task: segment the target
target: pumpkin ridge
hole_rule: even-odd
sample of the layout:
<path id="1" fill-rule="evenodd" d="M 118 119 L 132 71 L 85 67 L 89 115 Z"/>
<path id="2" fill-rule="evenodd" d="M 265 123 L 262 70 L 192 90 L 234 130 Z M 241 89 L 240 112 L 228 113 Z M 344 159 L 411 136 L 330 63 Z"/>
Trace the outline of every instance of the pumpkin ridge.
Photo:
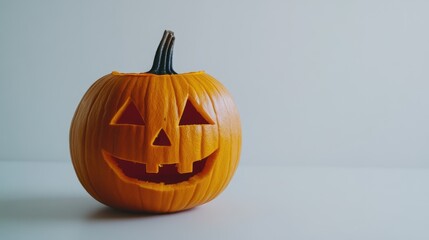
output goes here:
<path id="1" fill-rule="evenodd" d="M 216 171 L 216 168 L 214 165 L 210 173 L 210 177 L 209 175 L 207 186 L 205 186 L 203 197 L 202 197 L 199 199 L 194 199 L 194 195 L 192 199 L 194 202 L 198 202 L 202 200 L 200 199 L 205 199 L 207 194 L 209 194 L 209 191 L 208 191 L 211 185 L 212 181 Z M 212 106 L 215 113 L 217 125 L 217 133 L 219 136 L 220 132 L 220 124 L 218 116 L 218 113 L 216 108 L 215 103 L 211 95 L 206 92 L 208 91 L 204 88 L 202 88 L 210 101 Z M 218 148 L 216 149 L 220 150 L 221 144 L 220 140 L 221 141 L 220 137 L 218 137 L 218 145 L 217 143 Z M 193 85 L 189 83 L 189 79 L 188 82 L 189 87 L 196 91 L 193 86 Z M 203 187 L 200 185 L 199 185 L 195 187 L 197 188 L 195 189 Z M 198 80 L 199 79 L 194 77 L 194 79 L 198 81 Z M 215 163 L 212 164 L 215 165 L 217 164 Z"/>
<path id="2" fill-rule="evenodd" d="M 230 162 L 230 168 L 231 170 L 228 175 L 231 179 L 238 165 L 239 161 L 239 156 L 241 152 L 241 143 L 242 141 L 241 136 L 242 132 L 241 127 L 240 125 L 237 126 L 231 126 L 230 136 L 230 140 L 232 144 L 229 144 L 231 151 L 231 153 L 235 153 L 237 154 L 237 158 L 233 158 L 231 159 L 236 159 L 236 162 Z M 217 80 L 213 78 L 214 79 L 213 83 L 215 83 L 215 88 L 220 92 L 222 91 L 228 94 L 223 98 L 222 99 L 227 107 L 228 115 L 229 116 L 234 116 L 234 119 L 229 119 L 229 120 L 232 125 L 236 122 L 240 122 L 240 116 L 237 108 L 232 104 L 233 100 L 232 96 L 224 86 L 220 84 Z M 237 141 L 237 145 L 238 147 L 236 153 L 233 149 L 234 141 Z M 224 187 L 225 188 L 227 184 L 227 182 L 226 182 Z"/>
<path id="3" fill-rule="evenodd" d="M 101 97 L 99 93 L 106 90 L 108 88 L 109 84 L 113 85 L 111 81 L 113 79 L 109 76 L 107 76 L 103 85 L 98 88 L 98 89 L 93 91 L 98 94 L 97 95 L 90 104 L 88 114 L 83 122 L 85 127 L 84 128 L 82 137 L 83 137 L 82 141 L 84 146 L 83 151 L 83 157 L 87 159 L 89 158 L 88 155 L 87 143 L 88 139 L 88 128 L 89 122 L 88 124 L 90 114 L 89 114 L 94 108 L 94 106 L 98 99 Z M 94 190 L 93 194 L 99 198 L 100 198 L 100 193 L 96 190 L 94 182 L 91 179 L 91 175 L 89 174 L 88 165 L 88 161 L 87 161 L 83 163 L 84 172 L 85 170 L 87 173 L 88 179 L 87 179 L 89 186 Z M 102 83 L 104 82 L 100 82 L 100 84 Z"/>
<path id="4" fill-rule="evenodd" d="M 119 79 L 121 78 L 116 78 L 117 80 L 117 85 L 119 89 L 116 92 L 116 94 L 112 94 L 112 92 L 110 92 L 109 97 L 106 101 L 105 104 L 105 109 L 109 109 L 108 108 L 107 104 L 111 101 L 113 102 L 115 113 L 113 117 L 115 117 L 119 110 L 120 110 L 121 104 L 123 104 L 123 99 L 131 98 L 131 97 L 128 92 L 137 85 L 136 77 L 131 77 L 129 81 L 124 82 Z M 114 186 L 119 197 L 123 202 L 126 201 L 127 196 L 124 194 L 119 181 L 117 181 L 114 177 Z M 112 148 L 113 148 L 114 151 L 116 147 L 117 148 L 116 144 L 113 144 Z M 119 137 L 114 134 L 113 133 L 113 138 L 117 138 Z M 117 175 L 109 174 L 109 178 Z M 114 118 L 109 117 L 109 122 Z M 141 113 L 139 110 L 139 114 L 141 115 Z M 103 153 L 103 151 L 100 152 Z M 116 100 L 115 98 L 116 95 Z M 137 105 L 136 106 L 138 109 Z"/>
<path id="5" fill-rule="evenodd" d="M 209 84 L 213 87 L 209 89 L 213 89 L 216 92 L 218 96 L 223 96 L 225 95 L 221 93 L 223 92 L 218 88 L 217 83 L 215 79 L 208 75 L 204 75 L 205 81 L 201 79 L 197 79 L 203 86 L 208 86 L 205 84 Z M 229 165 L 228 166 L 226 170 L 228 172 L 227 177 L 223 179 L 223 182 L 219 185 L 218 189 L 214 195 L 215 196 L 219 194 L 225 189 L 226 185 L 229 181 L 231 173 L 231 169 Z M 226 110 L 228 111 L 227 106 L 229 105 L 225 102 L 225 98 L 220 98 L 222 103 L 222 107 L 226 106 Z M 232 145 L 234 144 L 229 144 L 230 148 L 228 155 L 231 155 L 232 151 Z M 232 140 L 231 129 L 230 131 L 229 129 L 229 138 L 231 142 Z M 232 114 L 228 112 L 228 113 L 225 114 L 229 116 Z M 212 100 L 212 94 L 208 94 L 210 97 Z M 215 110 L 218 106 L 214 104 Z M 221 115 L 217 114 L 216 114 L 217 118 Z M 219 134 L 221 134 L 221 129 L 219 129 Z M 219 149 L 223 146 L 219 145 Z M 233 126 L 229 126 L 230 129 Z M 219 119 L 216 120 L 219 121 Z M 206 89 L 205 87 L 203 88 Z"/>
<path id="6" fill-rule="evenodd" d="M 104 101 L 99 100 L 99 106 L 96 107 L 95 110 L 99 110 L 106 109 L 106 106 L 108 106 L 108 102 L 112 96 L 113 91 L 114 92 L 118 85 L 122 85 L 121 84 L 117 79 L 117 78 L 111 75 L 109 81 L 110 86 L 103 89 L 98 92 L 97 97 L 102 96 L 105 98 L 100 98 L 98 99 L 103 99 Z M 99 136 L 97 136 L 96 132 L 91 129 L 89 135 L 90 133 L 90 140 L 91 138 L 93 142 L 94 141 L 93 145 L 101 147 L 103 144 L 102 138 Z M 106 177 L 104 173 L 100 171 L 95 172 L 93 175 L 96 175 L 96 179 L 102 178 L 104 179 Z M 99 114 L 94 114 L 97 121 L 93 120 L 95 122 L 102 122 L 104 118 L 104 113 L 103 115 Z M 95 164 L 93 160 L 95 157 L 101 155 L 101 152 L 96 152 L 98 153 L 93 153 L 94 157 L 94 158 L 89 158 L 90 160 L 86 162 L 88 163 L 86 164 Z M 93 109 L 92 109 L 88 112 L 88 116 L 91 116 L 94 109 Z M 102 189 L 99 194 L 105 194 L 105 193 Z M 123 196 L 119 193 L 119 197 L 123 200 Z M 97 182 L 96 185 L 99 185 L 99 182 Z M 115 185 L 117 189 L 117 182 Z"/>
<path id="7" fill-rule="evenodd" d="M 101 92 L 105 91 L 108 87 L 110 85 L 114 85 L 112 81 L 110 80 L 112 79 L 110 76 L 104 80 L 105 82 L 96 92 L 97 94 L 91 103 L 90 107 L 89 108 L 88 114 L 84 120 L 85 126 L 83 131 L 84 133 L 82 141 L 84 146 L 83 150 L 83 154 L 84 158 L 88 158 L 88 146 L 87 142 L 88 140 L 88 133 L 89 117 L 94 108 L 94 106 L 97 101 L 101 96 Z M 91 180 L 91 176 L 93 176 L 89 174 L 88 165 L 88 161 L 83 162 L 84 167 L 83 165 L 84 170 L 87 172 L 89 186 L 93 189 L 93 194 L 99 199 L 100 199 L 100 195 L 94 186 L 93 180 L 92 182 Z"/>
<path id="8" fill-rule="evenodd" d="M 145 81 L 140 81 L 142 80 L 138 78 L 140 77 L 135 77 L 135 81 L 136 85 L 134 87 L 138 88 L 141 91 L 137 91 L 136 95 L 133 96 L 140 102 L 143 98 L 146 104 L 146 102 L 148 98 L 146 95 L 148 94 L 148 91 L 152 77 L 148 77 Z M 142 139 L 139 139 L 140 143 L 139 145 L 139 149 L 144 149 L 146 145 L 147 144 L 145 144 L 147 140 L 146 131 L 145 132 L 142 136 L 141 135 Z M 140 108 L 143 107 L 143 109 L 140 109 L 141 114 L 145 117 L 147 116 L 148 112 L 148 108 L 145 104 L 141 104 Z M 142 158 L 143 158 L 143 154 L 141 151 L 139 154 L 135 154 L 137 155 Z"/>

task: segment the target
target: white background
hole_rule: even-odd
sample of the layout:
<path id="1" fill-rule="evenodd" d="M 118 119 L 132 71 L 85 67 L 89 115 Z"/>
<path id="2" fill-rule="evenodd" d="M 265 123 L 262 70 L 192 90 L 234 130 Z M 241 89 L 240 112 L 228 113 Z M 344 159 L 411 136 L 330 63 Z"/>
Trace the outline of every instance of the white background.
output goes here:
<path id="1" fill-rule="evenodd" d="M 429 66 L 428 1 L 344 1 L 336 0 L 272 1 L 223 1 L 0 1 L 0 8 L 0 160 L 32 160 L 69 161 L 68 138 L 69 125 L 75 109 L 84 93 L 95 80 L 113 70 L 132 72 L 148 71 L 155 51 L 164 29 L 174 30 L 176 37 L 174 66 L 177 72 L 204 70 L 224 83 L 233 95 L 241 113 L 243 129 L 243 151 L 241 164 L 270 164 L 283 165 L 429 167 Z"/>
<path id="2" fill-rule="evenodd" d="M 377 239 L 428 239 L 429 197 L 429 1 L 406 0 L 340 0 L 188 1 L 95 1 L 0 0 L 0 239 L 121 239 L 125 238 L 154 239 Z M 243 148 L 241 162 L 236 174 L 227 190 L 213 201 L 190 211 L 166 215 L 129 214 L 113 210 L 98 203 L 86 193 L 77 180 L 69 157 L 68 134 L 71 118 L 82 96 L 94 81 L 113 70 L 128 72 L 143 72 L 150 68 L 155 51 L 164 29 L 174 30 L 176 36 L 174 67 L 177 72 L 204 70 L 225 84 L 233 95 L 240 111 L 243 128 Z"/>

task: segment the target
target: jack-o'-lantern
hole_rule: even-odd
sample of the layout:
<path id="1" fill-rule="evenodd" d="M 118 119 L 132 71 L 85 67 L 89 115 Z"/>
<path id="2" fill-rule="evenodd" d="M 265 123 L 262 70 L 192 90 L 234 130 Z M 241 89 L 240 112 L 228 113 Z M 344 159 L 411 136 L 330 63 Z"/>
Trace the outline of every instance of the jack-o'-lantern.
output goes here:
<path id="1" fill-rule="evenodd" d="M 115 208 L 136 211 L 163 212 L 173 212 L 191 208 L 205 203 L 216 197 L 229 183 L 238 165 L 241 145 L 241 131 L 239 115 L 231 96 L 222 84 L 203 71 L 178 74 L 172 68 L 174 33 L 166 30 L 156 53 L 152 69 L 145 73 L 125 73 L 113 72 L 97 80 L 86 93 L 78 106 L 72 121 L 70 131 L 70 148 L 72 162 L 79 180 L 89 194 L 102 203 Z"/>

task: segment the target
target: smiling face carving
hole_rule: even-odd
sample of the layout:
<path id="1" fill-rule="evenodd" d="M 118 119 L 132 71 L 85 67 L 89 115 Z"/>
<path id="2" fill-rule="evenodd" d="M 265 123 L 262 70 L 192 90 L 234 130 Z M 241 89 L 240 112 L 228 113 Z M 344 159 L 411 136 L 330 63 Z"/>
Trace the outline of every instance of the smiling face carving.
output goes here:
<path id="1" fill-rule="evenodd" d="M 118 110 L 113 112 L 109 125 L 102 152 L 107 163 L 124 181 L 133 182 L 139 179 L 139 184 L 150 183 L 156 183 L 173 184 L 183 182 L 196 175 L 201 173 L 210 157 L 218 149 L 218 127 L 214 120 L 215 112 L 210 99 L 202 94 L 198 94 L 194 89 L 184 82 L 175 81 L 166 77 L 157 77 L 147 83 L 146 90 L 142 93 L 140 85 L 145 85 L 145 81 L 134 81 L 135 87 L 125 94 L 121 93 L 121 99 L 117 99 L 113 104 L 118 106 Z"/>
<path id="2" fill-rule="evenodd" d="M 170 184 L 174 184 L 189 180 L 192 177 L 202 172 L 206 166 L 211 167 L 211 163 L 207 164 L 212 153 L 201 159 L 194 160 L 193 162 L 188 161 L 180 162 L 180 154 L 176 159 L 175 163 L 161 159 L 154 161 L 159 163 L 149 165 L 149 161 L 141 160 L 127 159 L 112 155 L 109 151 L 103 149 L 103 156 L 110 167 L 114 169 L 117 174 L 126 181 L 133 181 L 137 180 L 146 182 Z M 128 98 L 112 119 L 110 125 L 127 127 L 128 126 L 139 126 L 143 132 L 143 127 L 150 127 L 151 123 L 147 124 L 142 115 L 131 98 Z M 179 132 L 181 127 L 195 128 L 199 128 L 199 125 L 214 125 L 214 122 L 207 113 L 205 113 L 201 107 L 195 107 L 195 101 L 188 98 L 183 110 L 181 110 L 181 116 L 178 122 Z M 169 137 L 163 127 L 161 128 L 151 141 L 147 142 L 152 147 L 157 148 L 164 147 L 160 150 L 168 151 L 172 145 Z M 182 164 L 192 164 L 189 166 L 182 166 Z M 167 122 L 167 115 L 163 118 Z M 157 107 L 156 112 L 161 108 Z"/>
<path id="3" fill-rule="evenodd" d="M 204 203 L 214 198 L 226 187 L 233 175 L 238 163 L 241 144 L 241 131 L 238 113 L 230 95 L 218 81 L 203 72 L 185 74 L 169 75 L 111 73 L 98 80 L 87 92 L 76 110 L 70 131 L 70 147 L 73 164 L 80 181 L 87 191 L 95 198 L 101 202 L 112 207 L 138 211 L 171 212 L 187 209 Z"/>

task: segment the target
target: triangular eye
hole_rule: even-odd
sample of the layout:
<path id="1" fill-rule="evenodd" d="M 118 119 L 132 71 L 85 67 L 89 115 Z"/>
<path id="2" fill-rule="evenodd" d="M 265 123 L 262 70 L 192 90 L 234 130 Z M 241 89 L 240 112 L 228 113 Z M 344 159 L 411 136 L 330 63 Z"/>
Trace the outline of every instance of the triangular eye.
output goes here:
<path id="1" fill-rule="evenodd" d="M 189 99 L 187 101 L 180 120 L 179 125 L 190 125 L 209 124 L 213 124 L 213 122 L 209 117 L 208 115 L 203 112 L 201 114 L 197 109 Z"/>
<path id="2" fill-rule="evenodd" d="M 140 113 L 134 103 L 129 99 L 126 102 L 119 110 L 112 119 L 111 124 L 123 124 L 140 125 L 144 125 L 145 123 Z"/>

